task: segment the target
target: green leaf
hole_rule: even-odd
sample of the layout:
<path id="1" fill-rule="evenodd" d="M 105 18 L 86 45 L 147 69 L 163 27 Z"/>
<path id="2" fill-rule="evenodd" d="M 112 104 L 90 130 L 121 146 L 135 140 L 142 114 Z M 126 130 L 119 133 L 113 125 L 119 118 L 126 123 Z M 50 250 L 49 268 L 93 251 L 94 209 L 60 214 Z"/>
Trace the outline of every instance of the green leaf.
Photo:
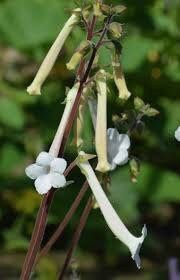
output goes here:
<path id="1" fill-rule="evenodd" d="M 174 134 L 175 130 L 179 125 L 180 121 L 179 119 L 179 115 L 180 101 L 176 100 L 174 100 L 174 101 L 167 98 L 162 98 L 160 101 L 160 105 L 162 108 L 161 110 L 164 115 L 164 120 L 165 120 L 163 125 L 164 129 L 165 136 L 172 138 L 174 138 Z"/>
<path id="2" fill-rule="evenodd" d="M 2 97 L 0 103 L 0 121 L 3 125 L 8 126 L 15 129 L 22 129 L 23 126 L 25 121 L 25 117 L 23 112 L 20 106 L 19 107 L 16 103 L 9 99 Z"/>
<path id="3" fill-rule="evenodd" d="M 168 77 L 173 81 L 175 82 L 179 82 L 180 80 L 180 64 L 178 60 L 178 58 L 174 58 L 177 60 L 174 61 L 171 59 L 165 68 L 165 72 Z"/>
<path id="4" fill-rule="evenodd" d="M 10 144 L 6 144 L 1 148 L 0 159 L 1 157 L 0 166 L 0 173 L 5 174 L 9 174 L 10 176 L 11 171 L 16 168 L 18 163 L 22 162 L 23 158 L 21 153 L 20 153 L 15 145 Z"/>
<path id="5" fill-rule="evenodd" d="M 122 55 L 122 59 L 123 69 L 127 72 L 132 72 L 134 71 L 144 63 L 147 57 L 149 51 L 153 50 L 156 46 L 155 42 L 151 39 L 144 37 L 138 34 L 133 33 L 132 35 L 128 35 L 123 44 Z"/>
<path id="6" fill-rule="evenodd" d="M 134 185 L 131 181 L 129 171 L 129 169 L 125 167 L 126 168 L 117 168 L 117 171 L 113 172 L 112 174 L 110 190 L 110 199 L 115 209 L 120 216 L 122 218 L 128 220 L 125 222 L 129 223 L 137 219 L 139 214 L 138 211 L 137 206 L 138 196 L 138 192 L 135 191 Z"/>
<path id="7" fill-rule="evenodd" d="M 173 172 L 164 170 L 155 166 L 148 164 L 143 164 L 142 162 L 141 166 L 141 170 L 140 175 L 139 175 L 137 184 L 135 186 L 142 196 L 146 197 L 149 201 L 154 203 L 165 202 L 178 202 L 180 199 L 180 176 Z"/>
<path id="8" fill-rule="evenodd" d="M 8 0 L 0 4 L 0 36 L 2 33 L 6 42 L 12 46 L 25 49 L 26 48 L 36 47 L 42 44 L 48 43 L 54 40 L 64 23 L 66 18 L 64 10 L 65 7 L 68 8 L 68 2 L 55 0 L 48 2 L 44 0 L 33 0 L 29 1 L 23 0 Z"/>

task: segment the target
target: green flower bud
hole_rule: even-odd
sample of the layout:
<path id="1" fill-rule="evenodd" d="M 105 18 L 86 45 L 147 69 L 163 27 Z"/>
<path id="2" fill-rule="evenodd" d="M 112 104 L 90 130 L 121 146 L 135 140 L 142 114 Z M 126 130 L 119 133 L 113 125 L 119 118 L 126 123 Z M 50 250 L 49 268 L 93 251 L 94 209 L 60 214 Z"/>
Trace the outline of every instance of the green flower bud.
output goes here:
<path id="1" fill-rule="evenodd" d="M 114 13 L 119 14 L 123 12 L 125 9 L 126 11 L 126 7 L 123 5 L 118 5 L 114 7 L 113 6 L 112 10 Z"/>
<path id="2" fill-rule="evenodd" d="M 99 17 L 103 15 L 100 7 L 100 3 L 98 2 L 93 5 L 93 10 L 94 16 Z"/>
<path id="3" fill-rule="evenodd" d="M 139 174 L 140 170 L 140 166 L 139 162 L 135 159 L 134 158 L 130 160 L 130 165 L 131 179 L 133 183 L 136 183 L 137 182 L 137 178 Z"/>
<path id="4" fill-rule="evenodd" d="M 69 62 L 66 65 L 68 70 L 74 70 L 77 66 L 82 58 L 83 57 L 90 51 L 91 47 L 90 41 L 86 40 L 82 42 L 77 50 L 73 55 Z"/>
<path id="5" fill-rule="evenodd" d="M 109 6 L 105 4 L 100 4 L 100 8 L 103 14 L 105 15 L 109 15 L 111 13 L 111 9 L 110 6 Z"/>
<path id="6" fill-rule="evenodd" d="M 159 114 L 159 111 L 153 108 L 148 108 L 145 113 L 145 115 L 149 117 L 153 117 Z"/>
<path id="7" fill-rule="evenodd" d="M 122 35 L 122 30 L 123 32 L 122 27 L 122 25 L 120 23 L 116 22 L 112 22 L 109 26 L 108 34 L 107 34 L 110 40 L 111 39 L 116 40 L 120 38 Z"/>
<path id="8" fill-rule="evenodd" d="M 134 104 L 135 110 L 140 111 L 144 108 L 145 104 L 143 100 L 141 98 L 137 97 L 135 97 L 134 100 Z"/>

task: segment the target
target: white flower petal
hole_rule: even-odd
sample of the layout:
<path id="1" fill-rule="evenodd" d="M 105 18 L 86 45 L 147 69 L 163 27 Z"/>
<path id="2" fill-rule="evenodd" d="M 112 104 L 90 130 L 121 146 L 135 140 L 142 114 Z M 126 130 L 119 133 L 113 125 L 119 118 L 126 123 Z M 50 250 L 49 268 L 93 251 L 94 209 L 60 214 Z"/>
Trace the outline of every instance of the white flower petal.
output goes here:
<path id="1" fill-rule="evenodd" d="M 177 141 L 180 141 L 180 126 L 176 129 L 175 133 L 175 137 Z"/>
<path id="2" fill-rule="evenodd" d="M 25 170 L 26 175 L 30 178 L 33 179 L 33 180 L 38 178 L 39 176 L 44 175 L 45 175 L 47 170 L 46 169 L 45 167 L 37 165 L 38 164 L 32 164 L 28 166 Z"/>
<path id="3" fill-rule="evenodd" d="M 44 194 L 48 192 L 51 188 L 52 187 L 51 182 L 51 178 L 50 174 L 46 174 L 48 175 L 43 175 L 39 177 L 35 180 L 35 187 L 38 193 L 40 194 Z"/>
<path id="4" fill-rule="evenodd" d="M 130 146 L 130 139 L 128 135 L 126 134 L 119 134 L 119 144 L 121 149 L 128 149 Z"/>
<path id="5" fill-rule="evenodd" d="M 124 149 L 119 149 L 119 152 L 118 153 L 113 160 L 114 163 L 118 165 L 122 165 L 127 163 L 128 161 L 128 151 Z"/>
<path id="6" fill-rule="evenodd" d="M 118 129 L 109 128 L 107 131 L 107 150 L 108 158 L 108 162 L 112 165 L 114 157 L 118 154 L 119 150 L 119 134 L 117 130 Z"/>
<path id="7" fill-rule="evenodd" d="M 108 128 L 107 133 L 109 140 L 114 142 L 118 142 L 119 137 L 119 133 L 117 129 L 112 128 Z"/>
<path id="8" fill-rule="evenodd" d="M 41 152 L 38 156 L 36 160 L 36 163 L 42 166 L 49 166 L 51 162 L 54 158 L 54 157 L 47 152 L 43 152 L 45 151 Z"/>
<path id="9" fill-rule="evenodd" d="M 145 224 L 144 227 L 142 229 L 142 233 L 141 237 L 138 238 L 138 242 L 134 243 L 133 241 L 132 244 L 130 245 L 130 249 L 132 256 L 132 258 L 136 263 L 137 266 L 140 270 L 141 266 L 141 260 L 139 254 L 142 244 L 143 243 L 145 238 L 147 235 L 147 229 Z"/>
<path id="10" fill-rule="evenodd" d="M 56 158 L 51 162 L 50 167 L 50 172 L 56 172 L 62 174 L 63 174 L 67 166 L 67 163 L 65 159 L 61 158 Z"/>
<path id="11" fill-rule="evenodd" d="M 109 128 L 107 132 L 107 140 L 108 156 L 108 160 L 111 165 L 111 170 L 114 170 L 116 167 L 116 165 L 122 165 L 128 162 L 128 152 L 127 150 L 130 146 L 130 140 L 128 135 L 126 134 L 119 134 L 118 130 L 113 128 Z"/>
<path id="12" fill-rule="evenodd" d="M 51 179 L 51 184 L 54 188 L 58 188 L 63 187 L 66 185 L 66 180 L 64 175 L 60 175 L 59 173 L 51 173 L 49 174 Z"/>

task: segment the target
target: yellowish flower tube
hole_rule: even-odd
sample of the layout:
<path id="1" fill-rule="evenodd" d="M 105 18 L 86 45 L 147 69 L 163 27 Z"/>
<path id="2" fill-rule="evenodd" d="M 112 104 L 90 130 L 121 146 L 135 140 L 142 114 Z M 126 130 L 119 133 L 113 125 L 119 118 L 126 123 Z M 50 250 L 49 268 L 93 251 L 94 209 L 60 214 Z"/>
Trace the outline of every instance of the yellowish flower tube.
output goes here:
<path id="1" fill-rule="evenodd" d="M 122 69 L 119 59 L 119 56 L 117 52 L 115 50 L 115 54 L 114 54 L 112 59 L 113 73 L 114 81 L 119 92 L 119 98 L 126 101 L 131 95 L 131 94 L 128 90 L 126 83 L 126 82 Z"/>
<path id="2" fill-rule="evenodd" d="M 97 117 L 95 135 L 95 142 L 96 150 L 98 158 L 98 163 L 96 169 L 97 170 L 103 173 L 104 173 L 110 170 L 110 166 L 107 159 L 107 91 L 106 78 L 106 74 L 104 70 L 100 70 L 97 76 L 96 80 L 98 96 L 97 113 Z"/>
<path id="3" fill-rule="evenodd" d="M 27 88 L 27 92 L 31 95 L 41 95 L 41 88 L 43 84 L 50 72 L 62 48 L 66 40 L 73 28 L 75 23 L 78 21 L 78 11 L 80 11 L 80 9 L 76 9 L 75 11 L 67 21 L 58 36 L 54 42 L 45 58 L 40 67 L 33 81 L 29 87 Z"/>

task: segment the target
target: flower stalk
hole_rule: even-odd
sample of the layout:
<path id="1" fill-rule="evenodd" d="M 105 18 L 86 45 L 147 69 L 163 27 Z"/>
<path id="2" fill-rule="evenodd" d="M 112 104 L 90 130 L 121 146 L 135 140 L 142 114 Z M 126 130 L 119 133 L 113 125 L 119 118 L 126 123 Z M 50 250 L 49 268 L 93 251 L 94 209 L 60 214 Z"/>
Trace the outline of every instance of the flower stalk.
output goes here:
<path id="1" fill-rule="evenodd" d="M 93 193 L 96 200 L 105 219 L 107 223 L 107 224 L 115 236 L 116 237 L 126 245 L 129 249 L 131 253 L 131 255 L 133 259 L 136 263 L 137 267 L 140 268 L 141 262 L 139 255 L 139 252 L 142 244 L 147 233 L 146 226 L 143 227 L 142 232 L 142 236 L 140 237 L 136 237 L 132 235 L 123 223 L 112 206 L 102 188 L 91 166 L 88 161 L 86 161 L 80 160 L 78 164 L 81 170 L 81 171 L 85 176 Z M 84 152 L 80 152 L 81 159 L 84 154 Z"/>
<path id="2" fill-rule="evenodd" d="M 31 95 L 41 95 L 41 88 L 43 84 L 50 72 L 62 48 L 67 38 L 72 30 L 74 26 L 78 21 L 79 15 L 78 17 L 78 12 L 80 12 L 80 9 L 76 9 L 69 19 L 67 21 L 58 36 L 54 42 L 45 58 L 40 67 L 33 81 L 29 87 L 27 88 L 27 92 Z"/>

